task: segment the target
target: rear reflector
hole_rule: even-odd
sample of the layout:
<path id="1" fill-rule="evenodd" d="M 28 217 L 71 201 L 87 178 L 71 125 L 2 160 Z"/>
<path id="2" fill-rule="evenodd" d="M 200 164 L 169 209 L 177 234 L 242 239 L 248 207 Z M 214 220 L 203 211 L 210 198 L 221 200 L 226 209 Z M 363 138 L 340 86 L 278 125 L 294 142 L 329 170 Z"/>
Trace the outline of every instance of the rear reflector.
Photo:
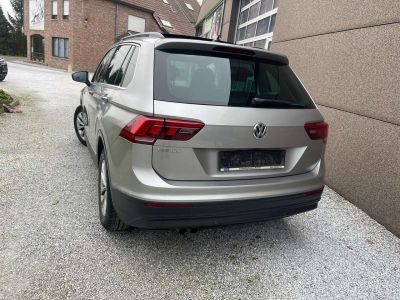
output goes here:
<path id="1" fill-rule="evenodd" d="M 143 116 L 138 116 L 122 129 L 120 136 L 134 143 L 148 144 L 150 145 L 154 144 L 157 139 L 168 140 L 186 141 L 190 139 L 200 131 L 204 126 L 204 124 L 200 122 L 196 122 L 180 120 L 156 118 L 151 118 Z"/>
<path id="2" fill-rule="evenodd" d="M 329 125 L 325 122 L 320 122 L 316 123 L 309 123 L 304 125 L 304 127 L 309 137 L 313 140 L 320 140 L 322 139 L 324 143 L 327 141 Z"/>
<path id="3" fill-rule="evenodd" d="M 186 207 L 191 207 L 194 205 L 187 203 L 165 203 L 151 202 L 147 202 L 143 205 L 150 207 L 173 207 L 177 208 Z"/>
<path id="4" fill-rule="evenodd" d="M 304 193 L 305 195 L 309 196 L 319 194 L 323 192 L 324 188 L 325 187 L 322 187 L 316 190 L 311 191 Z"/>

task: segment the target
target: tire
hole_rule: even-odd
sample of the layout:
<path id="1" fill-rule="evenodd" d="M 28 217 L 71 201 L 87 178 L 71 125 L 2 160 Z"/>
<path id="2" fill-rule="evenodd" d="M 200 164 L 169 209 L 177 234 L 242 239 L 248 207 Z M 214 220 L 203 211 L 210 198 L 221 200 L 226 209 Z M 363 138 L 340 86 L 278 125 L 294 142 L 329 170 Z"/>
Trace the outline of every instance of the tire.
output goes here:
<path id="1" fill-rule="evenodd" d="M 103 227 L 109 231 L 117 231 L 124 230 L 129 227 L 123 223 L 118 216 L 113 206 L 109 180 L 108 164 L 103 150 L 100 156 L 98 172 L 98 196 L 99 210 L 100 222 L 103 226 Z"/>
<path id="2" fill-rule="evenodd" d="M 74 116 L 74 128 L 78 139 L 82 145 L 87 146 L 86 140 L 85 125 L 85 117 L 86 119 L 85 113 L 83 110 L 82 106 L 78 106 L 75 111 Z"/>

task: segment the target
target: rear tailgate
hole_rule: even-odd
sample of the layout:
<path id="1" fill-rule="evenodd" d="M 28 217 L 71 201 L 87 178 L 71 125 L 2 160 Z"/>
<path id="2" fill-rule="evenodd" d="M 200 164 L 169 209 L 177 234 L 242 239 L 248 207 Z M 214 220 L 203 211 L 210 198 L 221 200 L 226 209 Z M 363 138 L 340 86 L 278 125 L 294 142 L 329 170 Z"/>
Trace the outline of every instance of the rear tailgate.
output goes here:
<path id="1" fill-rule="evenodd" d="M 311 141 L 304 128 L 304 124 L 313 121 L 321 121 L 321 116 L 318 110 L 276 110 L 253 108 L 223 107 L 219 106 L 213 107 L 210 113 L 210 106 L 154 101 L 154 116 L 176 119 L 186 119 L 205 123 L 204 128 L 191 139 L 186 141 L 157 140 L 153 148 L 153 168 L 164 178 L 174 180 L 206 180 L 259 178 L 291 175 L 303 173 L 311 170 L 319 162 L 324 145 L 321 141 Z M 246 150 L 249 149 L 277 149 L 285 151 L 284 168 L 229 171 L 220 171 L 219 152 L 229 150 Z M 257 140 L 253 135 L 253 128 L 259 121 L 267 124 L 267 131 L 265 137 Z"/>
<path id="2" fill-rule="evenodd" d="M 320 159 L 324 146 L 323 140 L 311 140 L 304 127 L 305 123 L 322 122 L 322 117 L 303 87 L 288 66 L 286 58 L 263 52 L 235 47 L 230 48 L 201 43 L 197 45 L 192 42 L 185 45 L 179 43 L 179 50 L 175 49 L 176 44 L 172 43 L 172 48 L 168 48 L 165 43 L 161 45 L 162 51 L 156 50 L 155 56 L 154 89 L 154 117 L 202 122 L 205 126 L 190 139 L 184 141 L 159 139 L 154 143 L 152 161 L 153 167 L 162 177 L 172 180 L 218 180 L 263 178 L 293 175 L 307 172 L 313 169 Z M 266 126 L 265 135 L 257 136 L 257 125 Z M 237 53 L 238 49 L 245 52 Z"/>

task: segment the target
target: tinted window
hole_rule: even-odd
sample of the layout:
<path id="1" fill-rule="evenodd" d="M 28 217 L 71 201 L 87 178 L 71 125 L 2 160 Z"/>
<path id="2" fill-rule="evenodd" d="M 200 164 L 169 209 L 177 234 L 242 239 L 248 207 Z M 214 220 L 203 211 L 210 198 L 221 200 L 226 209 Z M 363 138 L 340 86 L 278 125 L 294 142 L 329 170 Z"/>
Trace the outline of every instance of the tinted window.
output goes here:
<path id="1" fill-rule="evenodd" d="M 103 81 L 103 77 L 106 70 L 106 67 L 115 50 L 115 48 L 113 48 L 106 54 L 101 62 L 97 68 L 92 80 L 94 82 L 101 82 Z"/>
<path id="2" fill-rule="evenodd" d="M 276 14 L 275 14 L 271 16 L 271 20 L 268 32 L 272 32 L 274 29 L 276 18 Z"/>
<path id="3" fill-rule="evenodd" d="M 157 51 L 155 65 L 155 99 L 167 101 L 198 104 L 230 106 L 253 106 L 256 98 L 264 101 L 262 107 L 290 107 L 295 106 L 299 108 L 314 108 L 312 101 L 294 74 L 288 66 L 267 61 L 235 56 L 212 55 L 199 51 L 197 55 Z"/>
<path id="4" fill-rule="evenodd" d="M 123 81 L 122 86 L 125 87 L 130 83 L 133 77 L 136 66 L 137 59 L 139 50 L 138 48 L 133 46 L 131 52 L 133 52 L 130 57 L 128 64 Z"/>
<path id="5" fill-rule="evenodd" d="M 261 19 L 257 24 L 257 29 L 256 34 L 257 36 L 265 34 L 268 32 L 269 23 L 270 21 L 270 17 L 266 17 L 268 18 Z"/>
<path id="6" fill-rule="evenodd" d="M 260 2 L 259 2 L 255 4 L 250 7 L 249 15 L 248 20 L 251 20 L 255 18 L 259 15 L 259 8 Z"/>
<path id="7" fill-rule="evenodd" d="M 240 24 L 247 22 L 249 13 L 249 9 L 244 10 L 246 11 L 241 12 L 240 17 Z"/>
<path id="8" fill-rule="evenodd" d="M 263 49 L 265 48 L 266 40 L 267 39 L 263 39 L 261 40 L 255 41 L 254 43 L 254 47 L 257 47 Z"/>
<path id="9" fill-rule="evenodd" d="M 244 39 L 245 38 L 246 28 L 247 27 L 242 27 L 244 28 L 240 28 L 238 32 L 237 40 L 239 41 Z"/>
<path id="10" fill-rule="evenodd" d="M 269 11 L 274 7 L 272 7 L 273 5 L 273 0 L 261 0 L 260 15 Z"/>
<path id="11" fill-rule="evenodd" d="M 245 37 L 246 39 L 254 37 L 256 32 L 256 23 L 253 23 L 249 25 L 248 24 Z"/>
<path id="12" fill-rule="evenodd" d="M 242 8 L 250 3 L 250 0 L 242 0 L 242 5 L 241 6 Z"/>
<path id="13" fill-rule="evenodd" d="M 109 63 L 106 68 L 103 78 L 103 82 L 107 84 L 119 86 L 121 82 L 125 72 L 124 67 L 126 67 L 125 61 L 128 55 L 128 54 L 132 47 L 131 45 L 123 45 L 117 47 Z"/>

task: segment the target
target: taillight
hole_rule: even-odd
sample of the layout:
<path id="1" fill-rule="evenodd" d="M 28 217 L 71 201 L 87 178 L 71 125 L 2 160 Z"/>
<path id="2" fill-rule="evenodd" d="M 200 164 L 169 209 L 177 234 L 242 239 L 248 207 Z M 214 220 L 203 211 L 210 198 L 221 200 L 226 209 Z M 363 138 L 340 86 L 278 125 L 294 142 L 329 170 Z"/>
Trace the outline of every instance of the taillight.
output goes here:
<path id="1" fill-rule="evenodd" d="M 309 123 L 304 125 L 304 127 L 309 137 L 313 140 L 320 140 L 322 139 L 324 143 L 327 141 L 329 125 L 325 122 L 320 122 L 316 123 Z"/>
<path id="2" fill-rule="evenodd" d="M 134 143 L 148 144 L 153 145 L 157 139 L 185 141 L 190 139 L 204 127 L 204 124 L 200 122 L 196 122 L 170 119 L 153 118 L 142 116 L 138 116 L 122 129 L 120 136 Z"/>

